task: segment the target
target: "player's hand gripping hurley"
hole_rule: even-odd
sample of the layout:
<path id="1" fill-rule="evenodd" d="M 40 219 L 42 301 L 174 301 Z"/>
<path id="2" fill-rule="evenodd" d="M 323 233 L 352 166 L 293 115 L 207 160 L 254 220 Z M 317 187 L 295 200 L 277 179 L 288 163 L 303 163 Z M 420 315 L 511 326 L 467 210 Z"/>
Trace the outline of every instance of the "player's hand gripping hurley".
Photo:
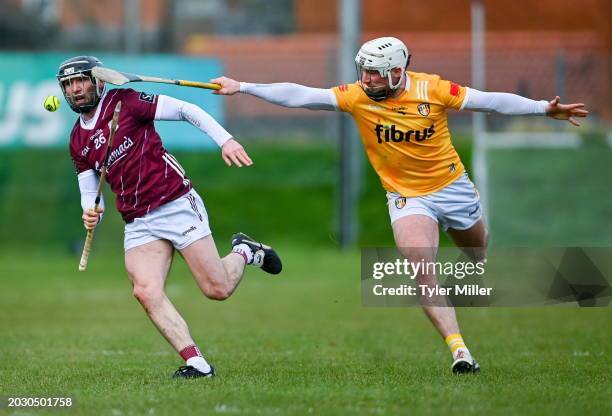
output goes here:
<path id="1" fill-rule="evenodd" d="M 121 101 L 119 101 L 116 106 L 114 111 L 110 129 L 110 133 L 107 145 L 106 152 L 101 170 L 96 198 L 95 201 L 94 211 L 97 212 L 101 198 L 102 188 L 106 175 L 108 167 L 108 163 L 114 137 L 118 122 L 121 106 Z M 87 268 L 89 254 L 91 249 L 95 228 L 88 230 L 82 254 L 79 265 L 79 271 L 83 271 Z"/>

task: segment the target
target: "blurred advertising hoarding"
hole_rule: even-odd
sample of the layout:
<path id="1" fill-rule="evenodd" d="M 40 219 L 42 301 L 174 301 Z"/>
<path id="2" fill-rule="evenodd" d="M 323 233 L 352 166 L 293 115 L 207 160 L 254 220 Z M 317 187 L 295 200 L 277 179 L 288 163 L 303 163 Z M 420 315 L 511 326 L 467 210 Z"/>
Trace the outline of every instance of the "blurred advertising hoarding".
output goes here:
<path id="1" fill-rule="evenodd" d="M 67 58 L 85 53 L 71 52 L 69 53 L 0 53 L 0 148 L 5 147 L 17 148 L 24 147 L 67 147 L 70 132 L 78 115 L 72 111 L 65 100 L 55 77 L 59 64 Z M 122 71 L 174 79 L 182 79 L 206 81 L 222 74 L 222 65 L 218 59 L 200 57 L 194 58 L 172 55 L 159 55 L 127 56 L 116 54 L 94 54 L 108 67 Z M 224 119 L 224 108 L 221 97 L 216 97 L 206 90 L 171 85 L 147 83 L 129 83 L 123 86 L 150 93 L 171 95 L 175 98 L 191 102 L 201 107 L 223 125 Z M 167 147 L 171 149 L 209 149 L 217 146 L 200 131 L 186 122 L 163 122 L 157 121 L 156 126 Z M 44 109 L 43 102 L 47 95 L 57 95 L 60 99 L 60 109 L 55 112 L 49 112 Z M 118 88 L 109 84 L 106 88 Z"/>

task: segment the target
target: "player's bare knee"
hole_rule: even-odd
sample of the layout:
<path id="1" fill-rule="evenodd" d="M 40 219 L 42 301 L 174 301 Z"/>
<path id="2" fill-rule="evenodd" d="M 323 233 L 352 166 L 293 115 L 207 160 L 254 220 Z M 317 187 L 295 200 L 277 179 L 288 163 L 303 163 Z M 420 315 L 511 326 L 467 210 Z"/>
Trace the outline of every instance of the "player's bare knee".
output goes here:
<path id="1" fill-rule="evenodd" d="M 435 257 L 435 253 L 436 249 L 428 247 L 404 247 L 400 249 L 402 255 L 412 263 L 425 263 L 434 261 Z"/>
<path id="2" fill-rule="evenodd" d="M 223 267 L 213 272 L 200 270 L 192 270 L 192 272 L 197 281 L 202 292 L 207 298 L 214 300 L 224 300 L 231 296 L 232 292 L 232 288 L 226 283 L 228 281 L 228 277 Z"/>
<path id="3" fill-rule="evenodd" d="M 208 298 L 214 300 L 224 300 L 230 297 L 232 293 L 231 289 L 225 282 L 228 280 L 223 278 L 225 276 L 219 276 L 218 275 L 219 279 L 211 278 L 207 276 L 203 279 L 197 279 L 200 283 L 200 287 L 204 295 Z"/>
<path id="4" fill-rule="evenodd" d="M 226 299 L 231 296 L 232 292 L 226 285 L 218 284 L 209 284 L 202 287 L 202 291 L 206 297 L 213 300 L 217 300 L 221 301 Z"/>
<path id="5" fill-rule="evenodd" d="M 143 305 L 149 305 L 158 302 L 164 295 L 163 290 L 164 289 L 156 285 L 151 285 L 134 283 L 133 290 L 133 294 L 136 299 Z"/>
<path id="6" fill-rule="evenodd" d="M 485 227 L 480 240 L 477 247 L 472 248 L 470 257 L 473 261 L 477 262 L 481 262 L 486 260 L 488 247 L 489 237 L 488 231 Z"/>

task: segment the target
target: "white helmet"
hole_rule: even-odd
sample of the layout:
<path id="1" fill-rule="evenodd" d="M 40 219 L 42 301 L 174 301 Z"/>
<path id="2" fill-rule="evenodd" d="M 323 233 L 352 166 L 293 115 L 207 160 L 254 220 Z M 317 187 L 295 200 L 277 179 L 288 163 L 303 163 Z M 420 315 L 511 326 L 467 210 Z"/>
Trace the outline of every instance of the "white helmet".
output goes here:
<path id="1" fill-rule="evenodd" d="M 387 97 L 391 90 L 396 90 L 402 83 L 404 79 L 405 73 L 403 72 L 398 82 L 394 84 L 392 80 L 391 69 L 396 68 L 400 68 L 405 69 L 410 61 L 410 55 L 406 46 L 401 40 L 393 37 L 381 37 L 367 42 L 362 45 L 355 58 L 355 62 L 359 79 L 361 80 L 362 70 L 377 70 L 381 76 L 388 78 L 388 85 L 389 89 L 375 93 L 364 90 L 372 99 L 381 100 Z"/>

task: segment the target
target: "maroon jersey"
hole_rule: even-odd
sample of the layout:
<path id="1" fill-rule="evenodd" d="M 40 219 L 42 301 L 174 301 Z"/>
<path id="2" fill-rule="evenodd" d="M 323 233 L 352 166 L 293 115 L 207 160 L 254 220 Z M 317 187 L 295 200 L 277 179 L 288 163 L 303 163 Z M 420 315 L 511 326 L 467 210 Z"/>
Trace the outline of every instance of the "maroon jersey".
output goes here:
<path id="1" fill-rule="evenodd" d="M 125 222 L 131 222 L 135 218 L 143 216 L 150 211 L 187 193 L 191 188 L 191 183 L 178 161 L 163 148 L 162 140 L 153 126 L 157 103 L 157 96 L 129 89 L 111 89 L 100 100 L 94 118 L 84 123 L 80 116 L 71 132 L 70 145 L 70 153 L 78 173 L 93 169 L 99 173 L 105 157 L 113 112 L 117 102 L 122 101 L 121 111 L 110 155 L 106 180 L 117 197 L 116 205 Z"/>

